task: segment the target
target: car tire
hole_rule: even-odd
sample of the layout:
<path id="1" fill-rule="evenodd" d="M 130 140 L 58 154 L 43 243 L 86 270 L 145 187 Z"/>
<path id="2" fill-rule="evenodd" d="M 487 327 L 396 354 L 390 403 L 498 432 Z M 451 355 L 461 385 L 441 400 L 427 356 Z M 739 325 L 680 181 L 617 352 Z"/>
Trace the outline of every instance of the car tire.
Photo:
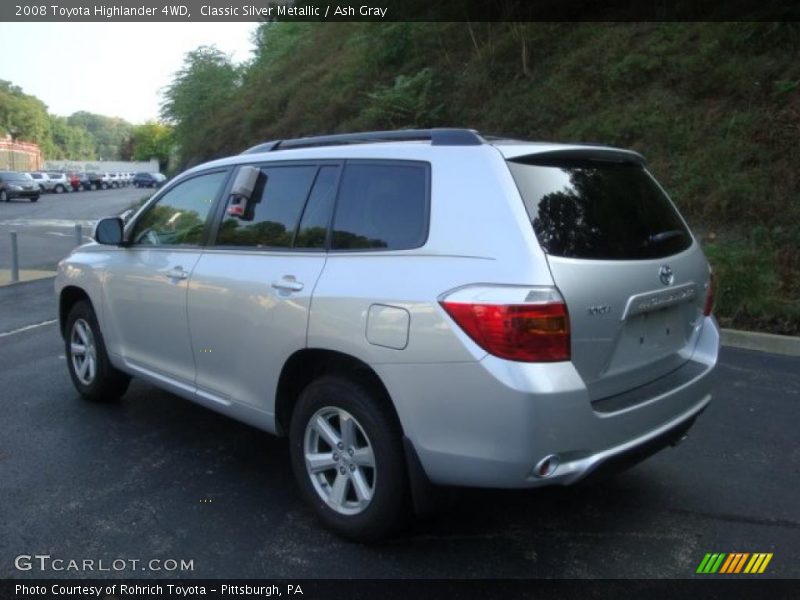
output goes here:
<path id="1" fill-rule="evenodd" d="M 61 185 L 60 184 L 55 187 L 55 192 L 58 194 L 65 192 L 65 188 Z"/>
<path id="2" fill-rule="evenodd" d="M 6 190 L 2 189 L 1 191 L 0 189 L 0 202 L 9 202 L 10 200 L 9 196 Z"/>
<path id="3" fill-rule="evenodd" d="M 37 202 L 39 200 L 39 196 L 32 196 L 34 197 L 30 197 L 30 202 Z"/>
<path id="4" fill-rule="evenodd" d="M 292 415 L 290 427 L 290 452 L 293 471 L 304 497 L 323 523 L 334 532 L 351 540 L 365 542 L 381 539 L 403 522 L 408 514 L 409 489 L 400 425 L 381 397 L 382 392 L 363 382 L 342 376 L 326 375 L 310 383 L 300 395 Z M 313 470 L 307 457 L 317 455 L 321 460 Z M 331 444 L 337 440 L 343 445 Z"/>
<path id="5" fill-rule="evenodd" d="M 130 377 L 114 368 L 109 361 L 104 342 L 94 311 L 88 301 L 79 301 L 73 306 L 68 315 L 65 326 L 65 352 L 69 373 L 75 387 L 82 397 L 93 402 L 112 402 L 118 400 L 126 391 L 130 382 Z"/>

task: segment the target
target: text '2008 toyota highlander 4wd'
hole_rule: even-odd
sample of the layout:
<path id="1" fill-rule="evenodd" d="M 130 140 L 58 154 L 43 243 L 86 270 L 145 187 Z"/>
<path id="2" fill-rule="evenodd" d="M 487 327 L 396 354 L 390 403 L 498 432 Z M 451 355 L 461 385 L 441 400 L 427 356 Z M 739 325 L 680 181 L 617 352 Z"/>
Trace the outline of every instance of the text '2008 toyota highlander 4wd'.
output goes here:
<path id="1" fill-rule="evenodd" d="M 574 483 L 600 467 L 626 463 L 680 439 L 710 400 L 710 374 L 717 360 L 719 334 L 712 315 L 713 286 L 707 262 L 681 216 L 635 152 L 605 147 L 535 143 L 484 138 L 469 130 L 435 129 L 353 134 L 268 142 L 236 156 L 192 168 L 163 188 L 125 224 L 115 217 L 98 222 L 94 242 L 80 247 L 60 264 L 56 283 L 70 375 L 81 395 L 93 400 L 110 400 L 124 394 L 131 374 L 258 428 L 289 437 L 294 471 L 303 494 L 328 526 L 351 539 L 373 539 L 386 533 L 411 502 L 419 508 L 433 484 L 512 488 Z"/>

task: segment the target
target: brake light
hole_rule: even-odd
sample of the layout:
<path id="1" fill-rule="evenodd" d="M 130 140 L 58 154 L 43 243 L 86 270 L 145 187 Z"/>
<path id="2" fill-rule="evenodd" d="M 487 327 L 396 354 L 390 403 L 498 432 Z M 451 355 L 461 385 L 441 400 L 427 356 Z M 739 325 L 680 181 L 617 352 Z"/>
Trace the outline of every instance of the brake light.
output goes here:
<path id="1" fill-rule="evenodd" d="M 715 278 L 713 272 L 710 272 L 709 281 L 704 307 L 704 316 L 710 316 L 712 312 L 714 307 L 715 297 L 715 291 L 716 287 Z"/>
<path id="2" fill-rule="evenodd" d="M 481 348 L 498 357 L 521 362 L 546 362 L 565 361 L 570 359 L 570 332 L 567 308 L 563 301 L 529 304 L 500 304 L 457 302 L 444 300 L 440 304 L 453 319 Z"/>

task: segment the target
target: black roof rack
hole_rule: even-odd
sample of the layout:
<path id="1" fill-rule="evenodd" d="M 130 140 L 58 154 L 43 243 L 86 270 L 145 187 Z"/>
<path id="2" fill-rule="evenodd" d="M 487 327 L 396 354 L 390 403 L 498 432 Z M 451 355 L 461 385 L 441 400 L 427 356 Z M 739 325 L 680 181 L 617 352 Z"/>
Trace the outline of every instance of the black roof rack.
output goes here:
<path id="1" fill-rule="evenodd" d="M 430 141 L 432 145 L 447 146 L 456 146 L 479 145 L 484 143 L 483 139 L 475 130 L 451 128 L 435 128 L 431 129 L 411 129 L 387 131 L 378 131 L 317 136 L 283 140 L 275 140 L 259 144 L 246 150 L 241 154 L 250 154 L 268 152 L 279 150 L 338 145 L 400 141 Z"/>

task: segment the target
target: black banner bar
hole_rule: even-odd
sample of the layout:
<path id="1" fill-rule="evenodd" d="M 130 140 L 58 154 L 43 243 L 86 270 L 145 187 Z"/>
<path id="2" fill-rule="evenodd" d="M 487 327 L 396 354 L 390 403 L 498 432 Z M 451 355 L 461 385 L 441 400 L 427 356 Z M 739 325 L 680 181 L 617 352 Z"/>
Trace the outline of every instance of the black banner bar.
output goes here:
<path id="1" fill-rule="evenodd" d="M 539 600 L 569 600 L 646 598 L 652 600 L 687 598 L 698 600 L 717 598 L 742 598 L 779 600 L 796 598 L 796 581 L 737 576 L 729 578 L 701 578 L 682 580 L 372 580 L 311 580 L 307 579 L 245 580 L 174 580 L 170 579 L 124 580 L 77 579 L 73 580 L 0 580 L 0 599 L 7 600 L 45 599 L 50 600 L 152 600 L 161 598 L 178 600 L 199 599 L 227 600 L 233 598 L 271 598 L 313 600 L 341 599 L 346 600 L 390 600 L 395 598 L 407 600 L 479 598 L 483 600 L 529 598 Z"/>
<path id="2" fill-rule="evenodd" d="M 34 22 L 234 22 L 290 20 L 311 21 L 638 21 L 800 21 L 800 3 L 777 0 L 718 0 L 714 2 L 698 0 L 356 0 L 61 0 L 4 0 L 0 5 L 0 21 Z"/>

